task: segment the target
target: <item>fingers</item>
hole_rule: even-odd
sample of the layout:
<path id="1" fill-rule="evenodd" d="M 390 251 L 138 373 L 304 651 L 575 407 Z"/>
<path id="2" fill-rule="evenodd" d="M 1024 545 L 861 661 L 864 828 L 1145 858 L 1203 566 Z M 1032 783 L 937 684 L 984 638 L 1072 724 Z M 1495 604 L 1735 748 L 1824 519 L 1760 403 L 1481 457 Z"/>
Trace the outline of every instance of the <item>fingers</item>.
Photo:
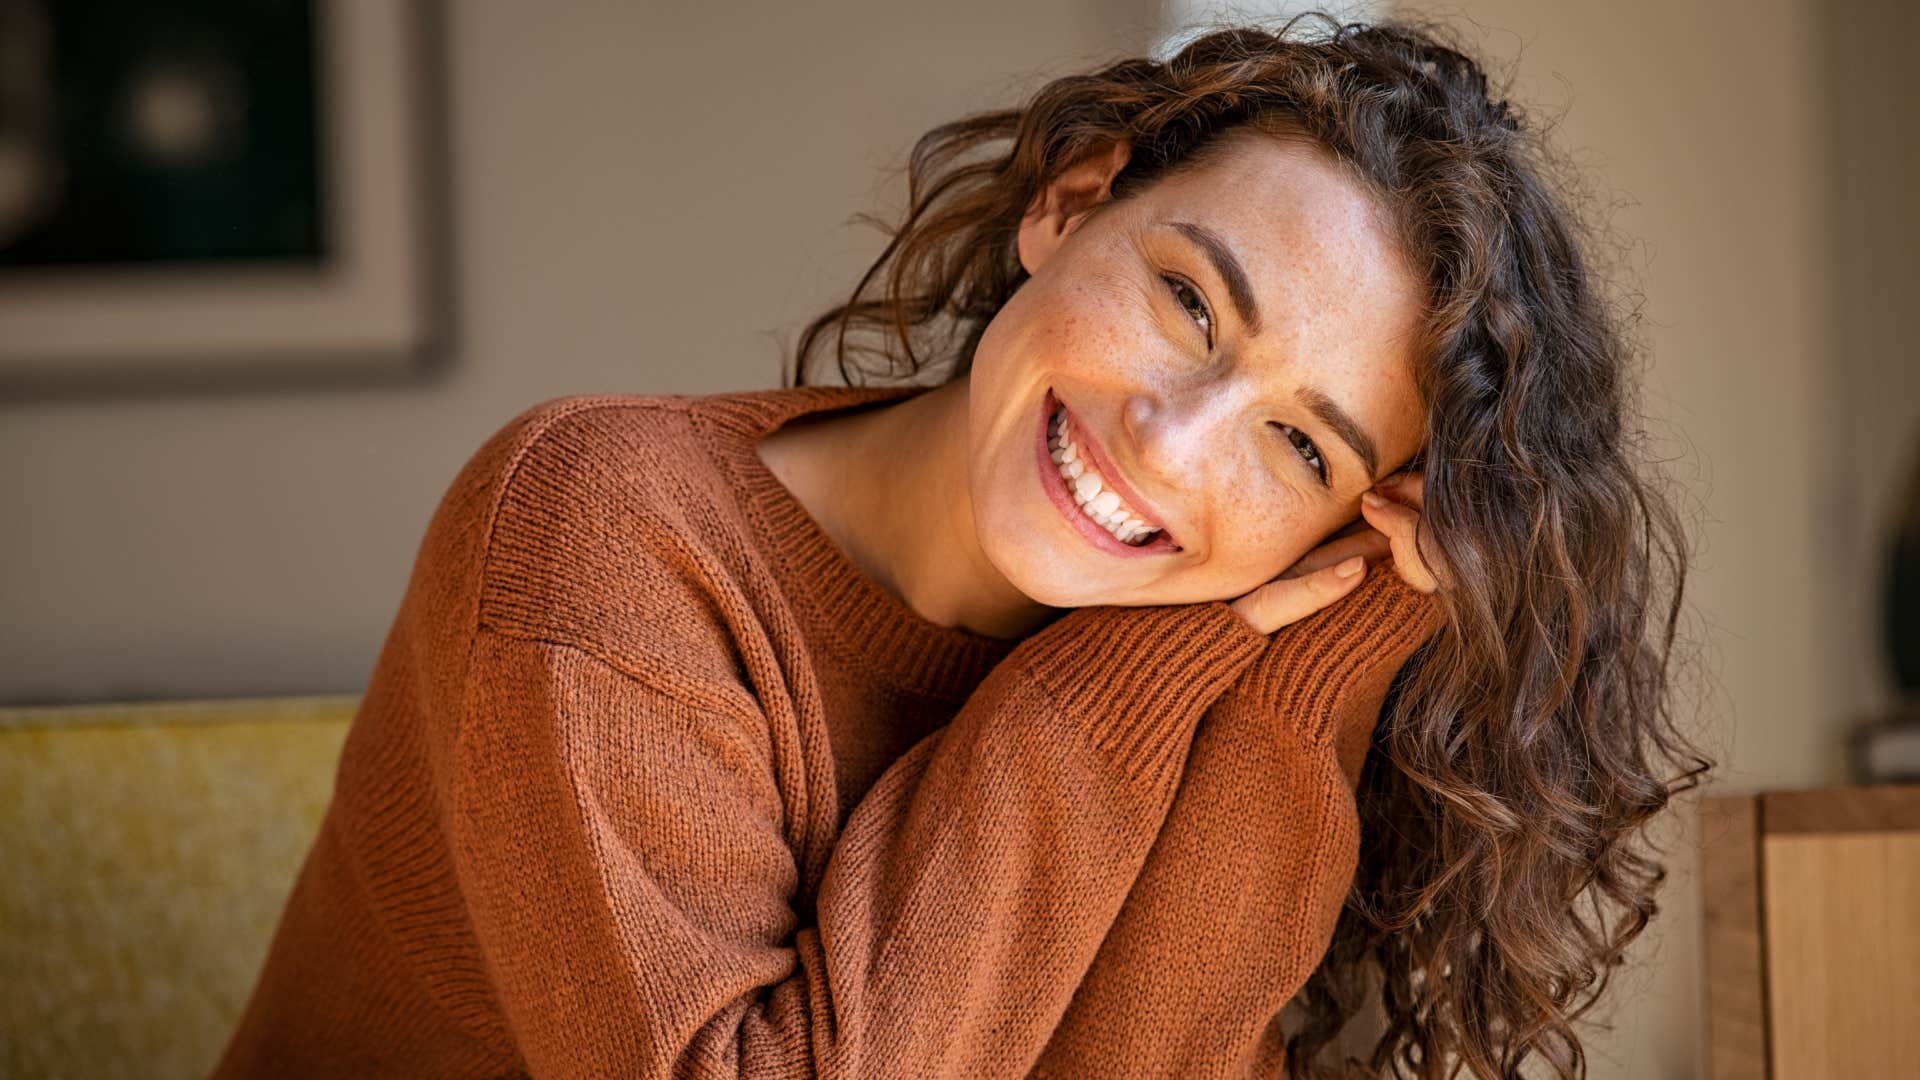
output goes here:
<path id="1" fill-rule="evenodd" d="M 1302 557 L 1277 578 L 1232 602 L 1230 606 L 1263 633 L 1270 633 L 1325 608 L 1352 591 L 1364 577 L 1366 567 L 1390 557 L 1398 576 L 1420 592 L 1434 593 L 1440 585 L 1418 551 L 1417 540 L 1423 509 L 1422 471 L 1408 471 L 1389 476 L 1362 497 L 1361 516 Z"/>
<path id="2" fill-rule="evenodd" d="M 1390 499 L 1411 507 L 1418 511 L 1424 511 L 1423 494 L 1423 473 L 1419 471 L 1393 473 L 1376 485 L 1375 490 L 1382 492 Z"/>
<path id="3" fill-rule="evenodd" d="M 1396 570 L 1409 585 L 1423 592 L 1434 592 L 1439 584 L 1421 558 L 1416 541 L 1421 514 L 1413 507 L 1399 504 L 1374 491 L 1368 491 L 1362 496 L 1362 514 L 1371 524 L 1388 538 Z"/>
<path id="4" fill-rule="evenodd" d="M 1355 519 L 1364 531 L 1339 534 L 1310 551 L 1279 576 L 1283 578 L 1298 577 L 1340 562 L 1354 555 L 1361 555 L 1369 565 L 1387 558 L 1391 552 L 1389 541 L 1385 535 L 1361 519 Z"/>
<path id="5" fill-rule="evenodd" d="M 1324 539 L 1331 540 L 1359 533 L 1375 531 L 1364 519 L 1357 515 L 1344 526 Z"/>
<path id="6" fill-rule="evenodd" d="M 1364 579 L 1365 563 L 1363 557 L 1353 556 L 1343 561 L 1297 577 L 1274 579 L 1235 603 L 1243 615 L 1261 632 L 1270 633 L 1325 608 L 1346 595 Z"/>

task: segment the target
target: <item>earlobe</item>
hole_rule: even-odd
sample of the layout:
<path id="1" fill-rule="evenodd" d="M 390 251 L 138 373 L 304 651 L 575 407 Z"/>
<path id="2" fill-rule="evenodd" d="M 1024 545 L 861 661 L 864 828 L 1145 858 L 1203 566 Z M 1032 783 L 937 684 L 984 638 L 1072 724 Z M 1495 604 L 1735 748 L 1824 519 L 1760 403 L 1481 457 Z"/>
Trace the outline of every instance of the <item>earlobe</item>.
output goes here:
<path id="1" fill-rule="evenodd" d="M 1030 275 L 1034 273 L 1093 209 L 1111 198 L 1111 182 L 1130 158 L 1131 143 L 1120 140 L 1065 170 L 1045 186 L 1035 197 L 1022 220 L 1017 237 L 1017 250 L 1022 265 Z"/>

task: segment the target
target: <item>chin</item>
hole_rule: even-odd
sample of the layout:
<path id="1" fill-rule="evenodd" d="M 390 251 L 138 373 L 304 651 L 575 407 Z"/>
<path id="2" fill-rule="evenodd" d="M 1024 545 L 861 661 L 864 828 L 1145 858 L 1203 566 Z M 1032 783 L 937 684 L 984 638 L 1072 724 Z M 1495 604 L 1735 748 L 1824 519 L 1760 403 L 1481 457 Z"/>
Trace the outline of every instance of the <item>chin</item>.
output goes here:
<path id="1" fill-rule="evenodd" d="M 978 532 L 983 556 L 1015 589 L 1035 602 L 1051 606 L 1071 606 L 1071 599 L 1063 596 L 1059 586 L 1063 576 L 1044 551 L 1035 549 L 1024 543 L 1005 544 L 995 539 L 1019 534 L 1010 532 L 1003 526 L 979 522 Z"/>

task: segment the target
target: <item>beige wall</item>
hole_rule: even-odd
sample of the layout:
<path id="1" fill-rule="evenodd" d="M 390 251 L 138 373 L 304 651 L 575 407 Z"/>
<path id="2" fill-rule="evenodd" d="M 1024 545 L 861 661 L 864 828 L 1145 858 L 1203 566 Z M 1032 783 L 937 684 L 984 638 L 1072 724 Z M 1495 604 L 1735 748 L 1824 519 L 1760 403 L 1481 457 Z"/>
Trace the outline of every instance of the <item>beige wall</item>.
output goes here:
<path id="1" fill-rule="evenodd" d="M 698 392 L 774 385 L 778 370 L 772 338 L 838 295 L 876 239 L 842 227 L 920 130 L 965 108 L 1009 101 L 1025 75 L 1074 69 L 1109 49 L 1144 48 L 1154 31 L 1152 2 L 770 5 L 752 17 L 703 15 L 696 5 L 462 3 L 449 16 L 459 355 L 445 380 L 419 387 L 0 405 L 0 703 L 359 691 L 366 679 L 434 501 L 471 449 L 515 411 L 550 396 L 587 391 Z M 1519 56 L 1517 96 L 1557 119 L 1560 143 L 1598 174 L 1640 288 L 1653 360 L 1649 399 L 1683 482 L 1700 497 L 1692 630 L 1713 635 L 1704 662 L 1715 683 L 1691 705 L 1730 789 L 1839 780 L 1841 726 L 1885 697 L 1871 628 L 1870 525 L 1884 517 L 1896 479 L 1892 441 L 1915 428 L 1920 370 L 1895 318 L 1914 284 L 1914 140 L 1877 136 L 1876 124 L 1912 121 L 1912 95 L 1889 83 L 1914 17 L 1893 0 L 1850 0 L 1846 33 L 1816 18 L 1817 0 L 1580 4 L 1482 0 L 1420 11 L 1470 16 L 1496 56 Z M 1676 855 L 1664 913 L 1615 987 L 1615 1030 L 1590 1043 L 1594 1077 L 1693 1077 L 1700 1024 L 1690 799 L 1665 834 Z"/>
<path id="2" fill-rule="evenodd" d="M 1911 316 L 1920 293 L 1920 93 L 1911 80 L 1913 43 L 1920 38 L 1920 5 L 1908 0 L 1840 0 L 1826 4 L 1815 35 L 1829 80 L 1829 108 L 1824 114 L 1830 185 L 1821 223 L 1834 269 L 1824 282 L 1835 322 L 1814 364 L 1837 425 L 1832 443 L 1808 450 L 1822 470 L 1820 583 L 1834 595 L 1839 617 L 1828 646 L 1831 707 L 1868 716 L 1883 715 L 1894 707 L 1891 665 L 1880 640 L 1881 597 L 1872 590 L 1884 579 L 1888 536 L 1920 462 L 1920 343 L 1916 343 Z"/>

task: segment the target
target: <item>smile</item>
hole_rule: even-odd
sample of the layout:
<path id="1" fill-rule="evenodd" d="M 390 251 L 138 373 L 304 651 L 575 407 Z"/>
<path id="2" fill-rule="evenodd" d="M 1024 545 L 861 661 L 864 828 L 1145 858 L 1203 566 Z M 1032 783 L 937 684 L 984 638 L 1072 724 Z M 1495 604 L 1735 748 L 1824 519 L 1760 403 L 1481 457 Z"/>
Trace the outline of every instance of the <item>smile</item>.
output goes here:
<path id="1" fill-rule="evenodd" d="M 1182 550 L 1172 540 L 1166 529 L 1133 499 L 1097 443 L 1073 423 L 1068 409 L 1049 391 L 1044 397 L 1036 438 L 1036 455 L 1043 489 L 1075 531 L 1098 549 L 1114 555 L 1139 556 Z"/>

